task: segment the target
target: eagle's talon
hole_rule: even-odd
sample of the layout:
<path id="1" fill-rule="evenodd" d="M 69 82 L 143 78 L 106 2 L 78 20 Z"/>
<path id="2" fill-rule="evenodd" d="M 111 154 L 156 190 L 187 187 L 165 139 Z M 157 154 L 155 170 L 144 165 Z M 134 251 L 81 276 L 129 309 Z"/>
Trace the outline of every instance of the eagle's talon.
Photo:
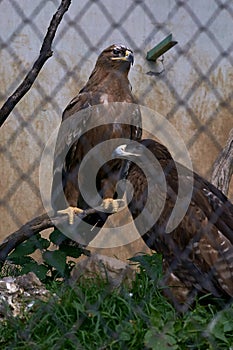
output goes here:
<path id="1" fill-rule="evenodd" d="M 56 213 L 61 214 L 67 214 L 69 218 L 69 223 L 71 226 L 74 222 L 74 215 L 82 214 L 83 212 L 83 210 L 79 208 L 75 207 L 71 207 L 71 206 L 63 210 L 60 210 Z"/>
<path id="2" fill-rule="evenodd" d="M 105 199 L 104 199 L 101 205 L 105 211 L 112 212 L 110 213 L 115 213 L 119 211 L 124 205 L 125 207 L 125 201 L 121 199 L 117 199 L 107 198 Z"/>

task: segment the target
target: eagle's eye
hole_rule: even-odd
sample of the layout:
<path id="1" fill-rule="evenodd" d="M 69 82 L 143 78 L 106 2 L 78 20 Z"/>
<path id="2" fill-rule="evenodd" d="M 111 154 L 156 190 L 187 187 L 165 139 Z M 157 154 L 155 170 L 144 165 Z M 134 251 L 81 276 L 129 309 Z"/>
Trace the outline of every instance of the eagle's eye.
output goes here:
<path id="1" fill-rule="evenodd" d="M 114 49 L 113 50 L 113 54 L 115 55 L 119 55 L 120 54 L 120 50 L 116 48 Z"/>

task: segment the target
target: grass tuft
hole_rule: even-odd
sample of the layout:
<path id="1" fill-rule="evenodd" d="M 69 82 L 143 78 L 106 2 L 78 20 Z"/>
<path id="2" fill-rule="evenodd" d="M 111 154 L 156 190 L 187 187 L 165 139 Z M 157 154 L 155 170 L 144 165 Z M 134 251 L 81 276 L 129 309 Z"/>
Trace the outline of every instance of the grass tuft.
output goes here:
<path id="1" fill-rule="evenodd" d="M 202 298 L 196 301 L 195 307 L 184 315 L 178 315 L 173 307 L 163 296 L 156 283 L 161 275 L 161 261 L 157 255 L 140 257 L 140 270 L 131 288 L 124 286 L 119 290 L 110 290 L 106 282 L 99 279 L 87 279 L 72 287 L 64 282 L 54 282 L 46 286 L 55 294 L 48 302 L 37 301 L 34 310 L 20 318 L 9 314 L 7 318 L 0 322 L 0 349 L 22 350 L 73 349 L 105 350 L 124 349 L 141 350 L 145 349 L 160 350 L 174 349 L 185 350 L 189 349 L 198 350 L 231 349 L 233 345 L 233 308 L 231 304 L 223 306 L 222 302 L 217 302 L 213 299 L 207 298 Z"/>

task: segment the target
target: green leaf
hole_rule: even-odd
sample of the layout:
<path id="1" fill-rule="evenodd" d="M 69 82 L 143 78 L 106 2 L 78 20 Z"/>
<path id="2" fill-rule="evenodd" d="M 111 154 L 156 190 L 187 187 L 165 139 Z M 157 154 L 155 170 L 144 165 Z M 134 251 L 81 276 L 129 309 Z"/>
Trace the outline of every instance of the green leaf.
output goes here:
<path id="1" fill-rule="evenodd" d="M 14 254 L 14 252 L 7 257 L 7 261 L 8 261 L 16 265 L 18 265 L 22 266 L 34 260 L 31 257 L 27 256 L 18 256 Z"/>
<path id="2" fill-rule="evenodd" d="M 150 319 L 154 329 L 158 329 L 158 331 L 162 329 L 164 326 L 164 320 L 162 316 L 161 318 L 161 310 L 156 310 L 156 306 L 155 306 L 151 303 L 149 303 L 149 306 L 153 312 L 151 312 Z"/>
<path id="3" fill-rule="evenodd" d="M 50 245 L 50 241 L 44 238 L 39 235 L 40 236 L 34 236 L 33 238 L 33 242 L 36 249 L 38 249 L 42 250 L 47 249 Z"/>
<path id="4" fill-rule="evenodd" d="M 22 265 L 28 262 L 27 259 L 22 258 L 33 253 L 38 249 L 43 250 L 43 249 L 47 249 L 49 247 L 50 243 L 48 240 L 43 238 L 42 238 L 39 233 L 38 235 L 32 237 L 18 245 L 14 250 L 9 256 L 8 259 L 16 264 Z"/>
<path id="5" fill-rule="evenodd" d="M 58 245 L 58 246 L 64 241 L 68 238 L 57 229 L 55 229 L 50 235 L 49 237 L 50 241 L 56 245 Z"/>
<path id="6" fill-rule="evenodd" d="M 41 281 L 44 281 L 46 279 L 49 268 L 44 265 L 36 263 L 36 261 L 31 261 L 31 262 L 23 266 L 22 270 L 21 271 L 22 274 L 25 274 L 29 272 L 34 272 Z"/>
<path id="7" fill-rule="evenodd" d="M 123 321 L 123 322 L 117 325 L 116 326 L 116 331 L 118 335 L 118 339 L 122 341 L 129 341 L 131 338 L 131 336 L 134 332 L 133 326 L 129 322 Z"/>
<path id="8" fill-rule="evenodd" d="M 56 251 L 45 251 L 42 255 L 45 262 L 50 266 L 54 268 L 58 271 L 61 276 L 63 276 L 65 275 L 66 265 L 66 255 L 65 253 L 58 250 L 54 250 Z"/>
<path id="9" fill-rule="evenodd" d="M 14 257 L 20 257 L 31 254 L 36 250 L 36 248 L 34 244 L 31 239 L 29 239 L 25 241 L 18 245 L 15 249 L 9 256 Z"/>
<path id="10" fill-rule="evenodd" d="M 166 334 L 162 334 L 156 328 L 152 327 L 151 329 L 146 332 L 144 340 L 146 346 L 153 350 L 173 350 L 178 349 L 176 342 L 176 340 L 171 335 L 164 333 Z"/>
<path id="11" fill-rule="evenodd" d="M 224 332 L 229 332 L 233 331 L 233 320 L 229 320 L 225 322 L 224 325 Z"/>
<path id="12" fill-rule="evenodd" d="M 218 314 L 217 319 L 217 321 L 211 332 L 214 337 L 223 341 L 226 343 L 227 343 L 226 333 L 228 332 L 232 332 L 233 328 L 233 310 L 231 309 L 227 310 L 224 310 Z"/>
<path id="13" fill-rule="evenodd" d="M 65 253 L 66 255 L 67 256 L 75 258 L 77 258 L 81 256 L 83 252 L 83 249 L 76 246 L 77 247 L 73 246 L 70 246 L 65 244 L 61 244 L 59 247 L 59 251 L 61 251 Z"/>
<path id="14" fill-rule="evenodd" d="M 221 340 L 225 342 L 227 342 L 227 340 L 224 333 L 223 325 L 221 324 L 216 324 L 215 328 L 214 326 L 214 331 L 213 333 L 214 337 Z"/>
<path id="15" fill-rule="evenodd" d="M 129 341 L 131 337 L 131 335 L 125 331 L 122 331 L 119 335 L 119 339 L 122 341 Z"/>
<path id="16" fill-rule="evenodd" d="M 152 280 L 156 282 L 161 278 L 162 274 L 162 257 L 160 254 L 156 253 L 155 253 L 151 255 L 145 254 L 136 256 L 128 260 L 130 260 L 135 262 L 139 262 L 142 268 L 143 267 L 144 268 L 147 274 Z"/>

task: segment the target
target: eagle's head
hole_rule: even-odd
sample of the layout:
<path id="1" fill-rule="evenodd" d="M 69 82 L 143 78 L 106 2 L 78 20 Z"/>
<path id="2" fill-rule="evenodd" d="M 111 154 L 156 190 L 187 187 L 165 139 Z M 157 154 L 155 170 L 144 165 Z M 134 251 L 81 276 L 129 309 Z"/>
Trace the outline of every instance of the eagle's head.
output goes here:
<path id="1" fill-rule="evenodd" d="M 158 148 L 161 147 L 164 154 L 166 153 L 167 157 L 171 157 L 170 153 L 169 152 L 166 147 L 151 139 L 144 139 L 139 141 L 135 141 L 131 140 L 129 143 L 120 145 L 114 150 L 112 154 L 112 158 L 123 158 L 128 159 L 133 161 L 137 159 L 140 161 L 144 161 L 147 159 L 151 159 L 155 157 L 159 157 L 159 155 Z M 154 156 L 151 158 L 150 154 Z"/>
<path id="2" fill-rule="evenodd" d="M 97 61 L 97 65 L 101 65 L 107 68 L 122 70 L 127 71 L 130 69 L 130 65 L 132 64 L 133 65 L 134 60 L 133 51 L 125 46 L 123 45 L 118 44 L 114 44 L 102 51 L 102 52 L 99 56 Z"/>
<path id="3" fill-rule="evenodd" d="M 140 157 L 144 154 L 145 146 L 140 143 L 136 142 L 132 142 L 128 144 L 123 144 L 119 146 L 113 151 L 112 156 L 114 158 L 124 158 L 134 160 L 132 159 Z"/>

